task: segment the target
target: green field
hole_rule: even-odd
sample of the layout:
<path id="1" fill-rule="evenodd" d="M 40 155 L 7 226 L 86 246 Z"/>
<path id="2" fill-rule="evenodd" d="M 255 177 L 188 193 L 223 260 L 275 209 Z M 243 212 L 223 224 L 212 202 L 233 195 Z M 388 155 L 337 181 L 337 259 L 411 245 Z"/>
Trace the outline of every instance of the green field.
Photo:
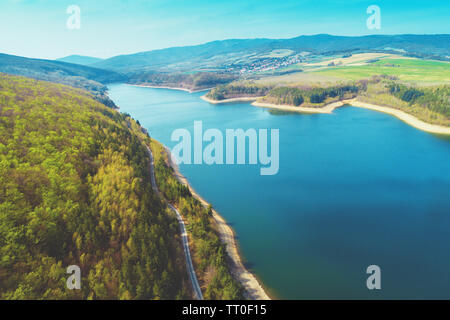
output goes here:
<path id="1" fill-rule="evenodd" d="M 401 80 L 423 85 L 442 84 L 450 84 L 450 62 L 414 59 L 383 59 L 368 65 L 337 67 L 331 67 L 313 72 L 325 76 L 338 77 L 343 79 L 354 80 L 370 77 L 370 76 L 384 74 L 398 77 Z"/>

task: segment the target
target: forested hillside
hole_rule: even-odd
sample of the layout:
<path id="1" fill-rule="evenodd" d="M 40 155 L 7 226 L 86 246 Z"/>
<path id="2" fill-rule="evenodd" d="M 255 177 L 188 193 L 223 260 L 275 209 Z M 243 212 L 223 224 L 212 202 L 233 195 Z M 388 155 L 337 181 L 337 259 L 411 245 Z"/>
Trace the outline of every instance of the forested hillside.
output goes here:
<path id="1" fill-rule="evenodd" d="M 256 97 L 265 96 L 275 85 L 267 85 L 257 84 L 251 81 L 246 82 L 244 81 L 237 81 L 226 85 L 220 85 L 214 88 L 207 93 L 207 97 L 216 100 L 220 100 L 236 98 L 243 97 Z"/>
<path id="2" fill-rule="evenodd" d="M 237 75 L 209 72 L 187 73 L 166 73 L 144 72 L 135 72 L 137 73 L 128 74 L 128 83 L 139 85 L 163 86 L 169 87 L 184 88 L 190 90 L 200 90 L 210 88 L 221 84 L 225 84 L 237 79 Z"/>
<path id="3" fill-rule="evenodd" d="M 12 73 L 29 77 L 33 77 L 38 75 L 59 78 L 81 77 L 102 84 L 120 81 L 122 81 L 126 78 L 121 74 L 111 71 L 87 66 L 60 61 L 40 59 L 35 59 L 11 55 L 0 53 L 0 72 Z"/>
<path id="4" fill-rule="evenodd" d="M 165 211 L 165 207 L 152 191 L 149 173 L 149 160 L 142 140 L 150 141 L 133 119 L 95 101 L 87 92 L 69 87 L 15 76 L 0 74 L 0 299 L 172 299 L 189 297 L 182 250 L 179 245 L 177 221 Z M 81 269 L 81 290 L 67 290 L 66 285 L 66 267 L 77 264 Z"/>
<path id="5" fill-rule="evenodd" d="M 39 80 L 43 80 L 58 83 L 69 85 L 73 87 L 84 89 L 90 92 L 94 95 L 95 99 L 110 107 L 116 107 L 106 94 L 107 88 L 105 84 L 114 82 L 125 81 L 126 77 L 115 72 L 76 64 L 59 61 L 40 59 L 34 59 L 0 53 L 0 72 L 27 77 Z"/>

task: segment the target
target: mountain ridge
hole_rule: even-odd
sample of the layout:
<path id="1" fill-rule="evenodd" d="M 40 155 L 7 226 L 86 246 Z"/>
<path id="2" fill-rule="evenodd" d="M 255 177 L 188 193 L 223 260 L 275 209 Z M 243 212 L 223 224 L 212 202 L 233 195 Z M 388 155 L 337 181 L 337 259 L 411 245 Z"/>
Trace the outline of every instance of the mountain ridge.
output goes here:
<path id="1" fill-rule="evenodd" d="M 90 66 L 111 70 L 125 72 L 144 70 L 176 69 L 178 64 L 179 70 L 188 70 L 190 65 L 195 67 L 202 60 L 218 57 L 236 55 L 237 62 L 242 56 L 267 52 L 277 49 L 289 49 L 298 52 L 307 51 L 317 54 L 340 52 L 380 51 L 388 53 L 399 52 L 412 56 L 445 60 L 450 60 L 450 34 L 419 35 L 415 34 L 393 35 L 336 36 L 327 34 L 318 34 L 316 35 L 304 35 L 287 39 L 271 39 L 267 38 L 245 39 L 235 39 L 217 40 L 198 45 L 173 47 L 116 56 L 94 63 Z M 215 65 L 211 66 L 217 68 L 219 64 Z"/>

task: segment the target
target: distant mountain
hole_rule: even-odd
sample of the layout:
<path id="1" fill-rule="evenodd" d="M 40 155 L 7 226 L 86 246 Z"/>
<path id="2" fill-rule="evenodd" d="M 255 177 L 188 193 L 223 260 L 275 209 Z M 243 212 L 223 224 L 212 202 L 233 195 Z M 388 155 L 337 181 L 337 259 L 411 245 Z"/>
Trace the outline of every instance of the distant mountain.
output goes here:
<path id="1" fill-rule="evenodd" d="M 305 52 L 310 52 L 314 54 L 330 54 L 334 53 L 372 51 L 391 53 L 400 53 L 405 55 L 445 60 L 450 60 L 450 34 L 434 35 L 374 35 L 353 37 L 345 36 L 335 36 L 324 34 L 309 36 L 301 36 L 289 39 L 237 39 L 209 42 L 201 45 L 181 47 L 175 47 L 127 55 L 120 55 L 95 63 L 91 66 L 123 72 L 136 71 L 169 71 L 208 70 L 220 69 L 223 65 L 239 63 L 252 55 L 265 54 L 277 49 L 285 49 L 292 50 L 296 53 Z"/>
<path id="2" fill-rule="evenodd" d="M 55 60 L 58 61 L 65 62 L 69 63 L 83 65 L 89 65 L 98 62 L 102 61 L 104 59 L 94 57 L 78 55 L 71 55 L 61 58 Z"/>
<path id="3" fill-rule="evenodd" d="M 4 54 L 0 54 L 0 72 L 15 75 L 25 76 L 31 78 L 69 85 L 77 88 L 81 88 L 89 91 L 101 102 L 110 107 L 115 107 L 114 103 L 106 96 L 107 89 L 105 84 L 113 82 L 126 81 L 124 75 L 112 71 L 75 64 L 52 60 L 34 59 L 11 55 Z"/>
<path id="4" fill-rule="evenodd" d="M 80 77 L 104 84 L 123 80 L 123 75 L 117 73 L 113 71 L 75 64 L 58 61 L 41 59 L 34 59 L 0 53 L 0 72 L 37 78 L 46 78 L 42 80 L 51 80 L 53 78 L 65 78 Z"/>
<path id="5" fill-rule="evenodd" d="M 215 41 L 200 45 L 195 46 L 175 47 L 127 55 L 119 55 L 93 64 L 93 66 L 106 69 L 126 71 L 147 70 L 155 70 L 172 64 L 181 63 L 195 62 L 202 59 L 207 59 L 215 56 L 228 54 L 238 52 L 248 52 L 265 45 L 272 40 L 264 39 L 253 39 L 249 40 L 233 40 Z"/>

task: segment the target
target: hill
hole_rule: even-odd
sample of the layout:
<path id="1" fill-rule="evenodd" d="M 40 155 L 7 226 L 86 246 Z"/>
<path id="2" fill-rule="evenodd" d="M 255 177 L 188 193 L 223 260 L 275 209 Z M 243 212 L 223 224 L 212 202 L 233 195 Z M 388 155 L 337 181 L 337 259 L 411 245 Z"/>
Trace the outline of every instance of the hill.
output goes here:
<path id="1" fill-rule="evenodd" d="M 178 241 L 178 225 L 175 219 L 167 214 L 159 198 L 153 193 L 150 182 L 148 156 L 142 141 L 150 141 L 134 120 L 93 100 L 90 94 L 70 87 L 14 76 L 0 75 L 0 299 L 172 299 L 189 297 L 183 284 L 185 275 L 183 253 Z M 66 267 L 77 264 L 81 269 L 82 283 L 81 290 L 67 290 L 66 285 Z"/>
<path id="2" fill-rule="evenodd" d="M 95 95 L 97 100 L 111 107 L 115 107 L 114 103 L 106 96 L 107 89 L 105 84 L 113 82 L 122 81 L 126 79 L 123 75 L 112 71 L 58 61 L 39 59 L 34 59 L 4 54 L 0 54 L 0 72 L 15 75 L 25 76 L 36 79 L 69 85 L 77 88 L 81 88 L 89 91 Z"/>
<path id="3" fill-rule="evenodd" d="M 192 298 L 176 216 L 168 209 L 166 199 L 179 208 L 188 223 L 195 269 L 202 286 L 205 299 L 242 299 L 242 287 L 232 276 L 224 244 L 220 241 L 208 209 L 192 196 L 188 188 L 178 182 L 163 147 L 148 136 L 147 131 L 129 116 L 107 107 L 93 99 L 91 93 L 67 86 L 0 73 L 0 299 L 187 299 Z M 66 267 L 77 264 L 81 269 L 81 290 L 67 290 L 66 285 Z M 150 160 L 146 147 L 151 145 L 154 150 L 156 178 L 164 199 L 151 189 Z"/>
<path id="4" fill-rule="evenodd" d="M 89 65 L 98 62 L 102 61 L 104 59 L 94 57 L 78 55 L 71 55 L 61 58 L 55 60 L 58 61 L 65 62 L 69 63 L 83 65 Z"/>
<path id="5" fill-rule="evenodd" d="M 123 80 L 124 76 L 112 71 L 86 66 L 59 61 L 27 58 L 18 56 L 4 54 L 0 54 L 0 72 L 31 77 L 46 77 L 52 79 L 61 79 L 61 81 L 69 81 L 73 78 L 80 77 L 93 81 L 104 84 Z"/>
<path id="6" fill-rule="evenodd" d="M 274 52 L 282 50 L 286 53 L 286 57 L 293 57 L 300 58 L 302 53 L 317 55 L 328 55 L 338 53 L 350 53 L 372 51 L 390 53 L 400 53 L 404 55 L 445 60 L 450 60 L 450 35 L 375 35 L 352 37 L 321 34 L 310 36 L 301 36 L 289 39 L 237 39 L 209 42 L 201 45 L 181 47 L 176 47 L 133 54 L 117 56 L 92 64 L 96 67 L 124 72 L 140 70 L 145 72 L 149 70 L 167 72 L 179 71 L 208 70 L 213 71 L 227 69 L 233 69 L 233 66 L 250 64 L 259 60 L 274 58 Z"/>
<path id="7" fill-rule="evenodd" d="M 57 59 L 55 60 L 57 61 L 66 62 L 75 64 L 79 64 L 87 66 L 96 62 L 99 62 L 104 60 L 100 58 L 99 58 L 84 56 L 82 56 L 75 54 L 69 56 Z"/>

